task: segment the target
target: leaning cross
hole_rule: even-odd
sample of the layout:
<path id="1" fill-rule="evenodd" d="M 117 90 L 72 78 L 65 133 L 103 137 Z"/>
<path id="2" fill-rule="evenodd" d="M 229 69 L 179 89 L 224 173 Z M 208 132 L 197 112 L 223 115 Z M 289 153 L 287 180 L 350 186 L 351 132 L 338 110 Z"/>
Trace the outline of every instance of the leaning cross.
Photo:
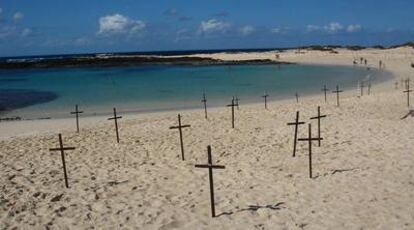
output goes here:
<path id="1" fill-rule="evenodd" d="M 84 111 L 79 111 L 78 109 L 78 105 L 75 105 L 75 111 L 70 113 L 71 114 L 75 114 L 76 117 L 76 121 L 77 133 L 79 133 L 79 114 L 82 114 L 83 112 Z"/>
<path id="2" fill-rule="evenodd" d="M 308 141 L 309 147 L 309 177 L 312 178 L 312 141 L 322 140 L 324 138 L 312 138 L 311 129 L 311 124 L 308 124 L 309 134 L 308 138 L 299 138 L 298 141 Z"/>
<path id="3" fill-rule="evenodd" d="M 182 115 L 178 114 L 178 121 L 179 125 L 177 126 L 171 126 L 170 129 L 178 129 L 179 131 L 180 140 L 181 150 L 182 160 L 184 161 L 185 159 L 184 154 L 183 137 L 182 132 L 182 128 L 192 127 L 189 125 L 181 125 L 181 116 Z"/>
<path id="4" fill-rule="evenodd" d="M 116 109 L 117 108 L 113 108 L 114 116 L 112 118 L 108 118 L 108 120 L 114 120 L 115 124 L 115 128 L 117 140 L 117 143 L 121 142 L 120 141 L 118 129 L 118 124 L 117 120 L 122 118 L 122 116 L 117 116 Z"/>
<path id="5" fill-rule="evenodd" d="M 320 123 L 320 119 L 322 118 L 326 118 L 326 115 L 321 115 L 320 112 L 320 106 L 318 106 L 318 115 L 316 117 L 312 117 L 309 119 L 313 120 L 311 119 L 317 119 L 318 121 L 318 138 L 321 138 Z M 318 145 L 320 148 L 321 144 L 321 139 L 319 139 L 318 141 Z"/>
<path id="6" fill-rule="evenodd" d="M 65 155 L 64 151 L 71 150 L 75 150 L 75 147 L 63 147 L 62 135 L 60 133 L 59 135 L 59 148 L 52 148 L 48 150 L 53 151 L 59 151 L 61 152 L 61 156 L 62 160 L 63 168 L 65 183 L 66 188 L 69 188 L 68 180 L 67 175 L 65 159 Z"/>
<path id="7" fill-rule="evenodd" d="M 262 97 L 264 98 L 265 109 L 267 109 L 267 98 L 269 95 L 265 93 Z"/>
<path id="8" fill-rule="evenodd" d="M 293 153 L 293 157 L 295 157 L 297 142 L 298 125 L 301 125 L 306 123 L 304 122 L 299 122 L 299 111 L 297 111 L 296 114 L 295 122 L 289 123 L 286 124 L 289 125 L 293 125 L 295 126 L 294 137 L 294 144 Z"/>
<path id="9" fill-rule="evenodd" d="M 337 97 L 337 105 L 339 108 L 339 93 L 344 92 L 341 90 L 339 90 L 339 86 L 337 84 L 336 89 L 335 91 L 332 91 L 332 93 L 336 93 Z"/>
<path id="10" fill-rule="evenodd" d="M 325 101 L 326 103 L 327 101 L 327 91 L 329 91 L 329 88 L 328 90 L 325 84 L 324 87 L 321 91 L 324 91 Z"/>
<path id="11" fill-rule="evenodd" d="M 214 193 L 213 174 L 213 169 L 225 169 L 225 166 L 219 165 L 213 165 L 212 161 L 211 150 L 211 145 L 207 146 L 208 160 L 208 164 L 196 164 L 195 167 L 198 168 L 208 168 L 209 170 L 209 176 L 210 192 L 212 217 L 214 218 L 216 216 L 215 213 L 215 208 Z"/>

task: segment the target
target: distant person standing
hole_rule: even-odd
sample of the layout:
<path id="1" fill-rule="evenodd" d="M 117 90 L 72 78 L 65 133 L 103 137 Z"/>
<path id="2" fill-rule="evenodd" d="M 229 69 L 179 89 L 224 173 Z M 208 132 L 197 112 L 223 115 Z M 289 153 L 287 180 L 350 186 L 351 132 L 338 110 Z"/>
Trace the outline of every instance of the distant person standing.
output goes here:
<path id="1" fill-rule="evenodd" d="M 379 60 L 379 69 L 382 69 L 382 60 Z"/>
<path id="2" fill-rule="evenodd" d="M 362 56 L 360 59 L 360 64 L 364 64 L 363 63 L 364 58 Z"/>
<path id="3" fill-rule="evenodd" d="M 366 66 L 367 64 L 367 59 L 364 60 L 365 64 Z"/>

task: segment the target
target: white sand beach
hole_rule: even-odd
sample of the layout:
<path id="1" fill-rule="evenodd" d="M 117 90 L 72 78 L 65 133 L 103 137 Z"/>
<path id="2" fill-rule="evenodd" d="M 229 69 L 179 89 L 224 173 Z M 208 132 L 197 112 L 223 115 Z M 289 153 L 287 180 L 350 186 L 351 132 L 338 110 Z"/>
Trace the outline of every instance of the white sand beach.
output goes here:
<path id="1" fill-rule="evenodd" d="M 324 102 L 323 94 L 295 99 L 269 102 L 267 111 L 262 103 L 245 105 L 241 100 L 240 109 L 235 111 L 235 129 L 231 129 L 231 111 L 228 107 L 209 109 L 209 119 L 205 121 L 203 109 L 178 111 L 183 117 L 182 123 L 192 126 L 183 130 L 186 161 L 181 160 L 178 131 L 168 129 L 177 123 L 177 111 L 124 116 L 120 121 L 120 144 L 116 143 L 113 121 L 107 121 L 105 117 L 81 118 L 81 133 L 75 133 L 74 119 L 8 122 L 0 122 L 0 229 L 414 229 L 414 117 L 400 118 L 408 113 L 402 80 L 413 75 L 414 69 L 410 66 L 414 56 L 414 48 L 402 47 L 394 49 L 366 49 L 358 51 L 335 49 L 338 53 L 304 50 L 300 55 L 293 50 L 280 53 L 280 61 L 314 64 L 351 65 L 354 59 L 365 57 L 370 68 L 378 68 L 379 59 L 385 62 L 386 70 L 392 72 L 395 79 L 373 86 L 370 95 L 359 96 L 359 89 L 346 91 L 340 95 L 340 107 L 336 107 L 336 95 L 328 93 L 328 103 Z M 313 179 L 308 176 L 308 142 L 298 142 L 297 157 L 292 157 L 294 128 L 285 124 L 294 121 L 296 111 L 300 111 L 300 120 L 312 124 L 312 133 L 316 135 L 317 122 L 309 118 L 317 115 L 317 106 L 321 106 L 321 113 L 328 116 L 321 121 L 322 146 L 313 145 Z M 225 169 L 214 170 L 214 180 L 217 218 L 211 218 L 208 169 L 194 168 L 194 164 L 207 164 L 207 145 L 212 145 L 213 164 L 225 165 Z M 209 54 L 196 56 L 233 60 L 275 58 L 276 51 L 263 53 Z M 58 133 L 62 133 L 64 146 L 77 148 L 65 154 L 70 187 L 65 189 L 60 152 L 48 151 L 58 146 Z M 307 125 L 300 125 L 298 137 L 303 138 L 308 134 Z"/>

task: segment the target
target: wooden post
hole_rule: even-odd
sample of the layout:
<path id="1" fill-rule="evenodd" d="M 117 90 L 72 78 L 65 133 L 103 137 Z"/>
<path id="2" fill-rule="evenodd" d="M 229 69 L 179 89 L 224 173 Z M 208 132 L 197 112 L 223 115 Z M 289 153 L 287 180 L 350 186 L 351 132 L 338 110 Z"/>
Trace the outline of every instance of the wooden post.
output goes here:
<path id="1" fill-rule="evenodd" d="M 211 145 L 207 146 L 208 162 L 208 164 L 196 164 L 195 167 L 198 168 L 208 168 L 209 170 L 209 181 L 210 193 L 211 209 L 213 219 L 216 215 L 215 214 L 215 205 L 214 192 L 213 173 L 213 169 L 225 169 L 225 166 L 219 165 L 213 165 L 212 161 L 211 150 Z"/>
<path id="2" fill-rule="evenodd" d="M 334 93 L 336 93 L 337 97 L 337 105 L 339 108 L 339 93 L 344 92 L 341 90 L 339 90 L 339 86 L 337 85 L 336 87 L 336 91 L 331 91 Z"/>
<path id="3" fill-rule="evenodd" d="M 176 126 L 171 126 L 170 129 L 178 129 L 179 131 L 180 142 L 181 150 L 182 160 L 184 161 L 185 159 L 184 154 L 183 137 L 182 132 L 182 128 L 192 127 L 189 125 L 182 125 L 181 122 L 181 116 L 182 115 L 178 114 L 178 124 L 180 125 Z"/>
<path id="4" fill-rule="evenodd" d="M 318 139 L 319 137 L 318 143 L 319 148 L 321 145 L 321 137 L 320 122 L 321 118 L 325 118 L 327 116 L 325 115 L 321 115 L 320 112 L 320 106 L 318 106 L 318 115 L 316 117 L 312 117 L 309 119 L 313 120 L 311 119 L 317 119 L 318 121 Z"/>
<path id="5" fill-rule="evenodd" d="M 298 125 L 301 125 L 306 123 L 304 122 L 299 122 L 299 111 L 297 111 L 296 114 L 295 122 L 289 123 L 287 123 L 288 126 L 293 125 L 295 126 L 294 137 L 294 144 L 293 153 L 293 157 L 295 157 L 297 142 Z"/>
<path id="6" fill-rule="evenodd" d="M 327 102 L 327 91 L 329 91 L 329 88 L 328 90 L 325 84 L 324 87 L 321 91 L 324 91 L 324 94 L 325 102 Z"/>
<path id="7" fill-rule="evenodd" d="M 239 104 L 235 104 L 234 101 L 235 101 L 234 96 L 231 103 L 232 104 L 227 105 L 227 107 L 231 107 L 232 115 L 232 128 L 236 127 L 235 126 L 234 123 L 235 123 L 234 108 L 234 107 L 238 105 Z"/>
<path id="8" fill-rule="evenodd" d="M 309 128 L 308 135 L 309 135 L 308 138 L 300 138 L 297 140 L 302 141 L 308 141 L 309 155 L 309 177 L 312 178 L 312 141 L 314 141 L 322 139 L 323 138 L 312 138 L 311 128 L 311 124 L 308 124 L 308 130 Z"/>
<path id="9" fill-rule="evenodd" d="M 118 124 L 117 119 L 121 119 L 123 117 L 121 116 L 117 116 L 116 108 L 113 108 L 113 110 L 114 116 L 112 118 L 108 118 L 108 120 L 114 120 L 115 124 L 115 129 L 116 133 L 117 143 L 121 142 L 120 141 L 118 128 Z"/>
<path id="10" fill-rule="evenodd" d="M 206 103 L 207 101 L 205 93 L 203 93 L 203 98 L 201 102 L 203 102 L 204 105 L 205 119 L 208 119 L 207 114 L 207 104 Z"/>
<path id="11" fill-rule="evenodd" d="M 406 90 L 402 92 L 407 93 L 407 106 L 410 107 L 410 92 L 414 91 L 412 90 L 410 90 L 410 81 L 409 78 L 406 82 Z"/>
<path id="12" fill-rule="evenodd" d="M 65 184 L 66 188 L 70 188 L 69 187 L 68 181 L 67 174 L 65 159 L 65 155 L 64 151 L 73 150 L 76 148 L 72 147 L 64 147 L 63 145 L 62 136 L 63 135 L 59 134 L 59 148 L 52 148 L 48 150 L 51 151 L 60 151 L 61 153 L 62 162 L 64 175 Z"/>
<path id="13" fill-rule="evenodd" d="M 79 111 L 78 109 L 78 105 L 75 105 L 75 111 L 70 113 L 71 114 L 75 114 L 76 117 L 76 121 L 77 133 L 79 133 L 79 114 L 82 114 L 83 112 L 84 111 Z"/>
<path id="14" fill-rule="evenodd" d="M 262 97 L 264 98 L 265 109 L 267 109 L 267 97 L 270 95 L 266 94 L 266 91 L 265 93 Z"/>

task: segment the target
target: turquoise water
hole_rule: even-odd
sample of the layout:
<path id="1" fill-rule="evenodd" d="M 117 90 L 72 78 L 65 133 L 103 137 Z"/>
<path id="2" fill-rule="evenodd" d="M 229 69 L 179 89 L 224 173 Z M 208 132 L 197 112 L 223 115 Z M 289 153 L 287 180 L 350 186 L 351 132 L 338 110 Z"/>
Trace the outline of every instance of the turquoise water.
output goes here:
<path id="1" fill-rule="evenodd" d="M 33 94 L 31 105 L 9 111 L 1 116 L 19 116 L 25 118 L 54 117 L 68 117 L 75 104 L 79 104 L 80 108 L 88 115 L 99 114 L 109 114 L 115 105 L 120 112 L 138 112 L 201 107 L 201 97 L 205 91 L 210 106 L 222 106 L 230 102 L 233 95 L 237 95 L 243 103 L 257 102 L 262 101 L 261 95 L 266 91 L 270 95 L 269 100 L 275 100 L 293 97 L 297 90 L 301 95 L 308 94 L 321 93 L 320 89 L 325 83 L 331 90 L 338 84 L 343 88 L 356 87 L 358 82 L 370 78 L 373 83 L 384 81 L 390 77 L 389 73 L 376 70 L 368 70 L 364 68 L 331 66 L 297 65 L 283 65 L 280 69 L 274 65 L 238 65 L 234 66 L 208 66 L 198 67 L 164 66 L 100 68 L 80 68 L 33 70 L 0 70 L 0 88 L 4 93 L 8 90 L 33 90 L 44 94 Z M 56 97 L 45 97 L 44 93 L 54 93 Z M 28 100 L 21 96 L 14 96 L 14 100 Z M 45 99 L 36 103 L 36 97 Z"/>

